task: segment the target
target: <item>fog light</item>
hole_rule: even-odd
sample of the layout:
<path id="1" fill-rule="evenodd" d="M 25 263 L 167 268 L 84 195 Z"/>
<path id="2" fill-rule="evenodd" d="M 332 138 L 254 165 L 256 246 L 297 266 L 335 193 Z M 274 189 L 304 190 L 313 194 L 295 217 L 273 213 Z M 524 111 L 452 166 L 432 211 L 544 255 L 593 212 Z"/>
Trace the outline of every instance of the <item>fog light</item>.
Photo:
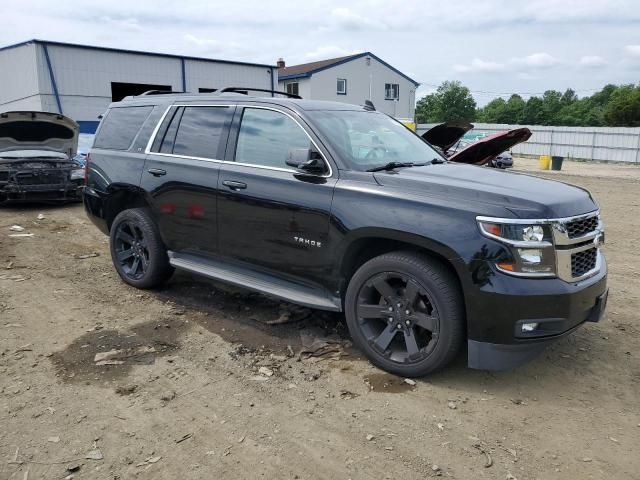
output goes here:
<path id="1" fill-rule="evenodd" d="M 542 249 L 519 249 L 519 253 L 522 260 L 527 263 L 532 264 L 540 264 L 542 261 Z"/>
<path id="2" fill-rule="evenodd" d="M 521 326 L 521 331 L 524 333 L 529 333 L 535 331 L 538 327 L 539 323 L 535 322 L 531 322 L 533 323 L 523 323 Z"/>

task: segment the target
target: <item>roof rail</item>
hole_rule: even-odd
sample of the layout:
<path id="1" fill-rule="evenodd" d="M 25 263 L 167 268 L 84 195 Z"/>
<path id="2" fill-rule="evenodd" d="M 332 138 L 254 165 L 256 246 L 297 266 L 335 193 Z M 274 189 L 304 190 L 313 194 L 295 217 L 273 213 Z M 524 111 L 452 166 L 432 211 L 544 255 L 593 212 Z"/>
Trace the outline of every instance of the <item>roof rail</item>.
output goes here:
<path id="1" fill-rule="evenodd" d="M 242 93 L 246 94 L 246 92 L 251 91 L 263 92 L 267 93 L 284 95 L 290 98 L 301 99 L 303 98 L 298 95 L 289 93 L 287 92 L 268 89 L 257 88 L 243 87 L 226 87 L 219 90 L 218 93 L 224 93 L 229 92 Z"/>
<path id="2" fill-rule="evenodd" d="M 184 93 L 186 92 L 179 91 L 179 92 L 168 90 L 170 91 L 164 90 L 148 90 L 136 96 L 160 95 L 165 94 L 179 94 Z"/>

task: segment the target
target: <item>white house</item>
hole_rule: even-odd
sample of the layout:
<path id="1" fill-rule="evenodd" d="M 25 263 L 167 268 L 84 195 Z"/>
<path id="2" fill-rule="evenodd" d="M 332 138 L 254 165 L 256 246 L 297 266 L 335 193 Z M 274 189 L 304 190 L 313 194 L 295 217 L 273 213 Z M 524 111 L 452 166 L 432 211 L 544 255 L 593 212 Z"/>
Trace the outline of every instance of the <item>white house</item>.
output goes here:
<path id="1" fill-rule="evenodd" d="M 415 111 L 415 91 L 420 84 L 370 52 L 286 67 L 283 59 L 278 60 L 278 79 L 280 89 L 292 93 L 297 94 L 306 99 L 337 101 L 359 105 L 364 104 L 365 100 L 370 100 L 374 103 L 376 110 L 389 114 L 400 119 L 413 119 Z"/>

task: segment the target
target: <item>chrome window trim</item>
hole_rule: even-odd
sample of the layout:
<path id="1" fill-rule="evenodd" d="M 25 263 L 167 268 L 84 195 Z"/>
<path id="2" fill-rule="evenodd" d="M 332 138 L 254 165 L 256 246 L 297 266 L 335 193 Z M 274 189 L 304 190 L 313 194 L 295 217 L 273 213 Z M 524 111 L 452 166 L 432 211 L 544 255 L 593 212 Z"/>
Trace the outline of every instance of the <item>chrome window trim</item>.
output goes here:
<path id="1" fill-rule="evenodd" d="M 553 248 L 556 262 L 556 274 L 528 274 L 520 272 L 511 272 L 500 268 L 496 265 L 497 270 L 506 274 L 518 277 L 540 278 L 545 277 L 556 277 L 568 283 L 575 283 L 593 276 L 599 273 L 602 267 L 602 254 L 600 246 L 600 238 L 604 230 L 599 209 L 588 213 L 574 216 L 545 219 L 514 219 L 497 217 L 477 216 L 476 220 L 482 235 L 516 248 Z M 482 226 L 482 222 L 502 224 L 537 225 L 551 225 L 553 243 L 547 242 L 532 242 L 509 240 L 487 232 Z M 571 260 L 572 255 L 592 248 L 596 248 L 596 263 L 594 268 L 578 277 L 572 277 Z M 594 216 L 598 217 L 598 223 L 595 230 L 576 238 L 570 239 L 562 227 L 564 224 Z"/>
<path id="2" fill-rule="evenodd" d="M 275 111 L 285 115 L 295 122 L 309 139 L 321 156 L 323 161 L 329 170 L 328 174 L 322 175 L 313 175 L 322 178 L 328 178 L 333 176 L 333 171 L 332 166 L 314 140 L 300 123 L 300 122 L 287 112 L 273 107 L 248 105 L 242 104 L 186 104 L 179 103 L 169 105 L 157 123 L 148 142 L 144 153 L 148 155 L 155 155 L 173 158 L 180 158 L 218 163 L 251 167 L 269 170 L 286 172 L 298 174 L 305 174 L 302 171 L 289 168 L 274 167 L 263 165 L 201 157 L 153 152 L 150 149 L 154 142 L 159 130 L 171 108 L 188 107 L 238 107 L 260 109 Z"/>

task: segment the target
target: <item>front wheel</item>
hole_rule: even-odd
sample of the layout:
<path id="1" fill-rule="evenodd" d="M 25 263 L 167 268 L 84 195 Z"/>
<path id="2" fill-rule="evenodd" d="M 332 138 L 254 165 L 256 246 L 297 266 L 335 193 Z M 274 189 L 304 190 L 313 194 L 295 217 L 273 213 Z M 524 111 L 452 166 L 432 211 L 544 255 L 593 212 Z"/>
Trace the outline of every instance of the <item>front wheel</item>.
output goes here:
<path id="1" fill-rule="evenodd" d="M 405 377 L 423 376 L 447 365 L 458 352 L 464 336 L 464 317 L 463 300 L 456 278 L 445 266 L 429 257 L 410 252 L 394 252 L 377 257 L 367 262 L 359 268 L 350 280 L 345 299 L 345 310 L 347 323 L 354 342 L 375 365 L 391 373 Z"/>
<path id="2" fill-rule="evenodd" d="M 113 264 L 121 278 L 127 283 L 135 287 L 143 289 L 155 287 L 169 279 L 174 269 L 170 266 L 167 252 L 148 208 L 136 208 L 126 210 L 117 215 L 110 229 L 110 247 Z"/>

